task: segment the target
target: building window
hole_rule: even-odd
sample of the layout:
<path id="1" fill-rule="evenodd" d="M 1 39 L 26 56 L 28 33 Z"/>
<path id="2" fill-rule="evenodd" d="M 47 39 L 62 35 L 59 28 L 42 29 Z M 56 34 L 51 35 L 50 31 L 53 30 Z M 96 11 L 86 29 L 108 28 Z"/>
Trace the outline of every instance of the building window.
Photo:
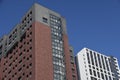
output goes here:
<path id="1" fill-rule="evenodd" d="M 72 73 L 75 73 L 75 69 L 72 68 Z"/>
<path id="2" fill-rule="evenodd" d="M 19 68 L 18 72 L 19 70 L 19 73 L 22 69 L 23 68 Z"/>
<path id="3" fill-rule="evenodd" d="M 101 73 L 97 72 L 98 78 L 100 78 L 100 74 Z"/>
<path id="4" fill-rule="evenodd" d="M 105 68 L 104 58 L 102 54 L 101 57 L 103 66 L 104 70 Z"/>
<path id="5" fill-rule="evenodd" d="M 97 54 L 99 63 L 99 67 L 102 68 L 102 66 L 100 56 L 101 55 Z"/>
<path id="6" fill-rule="evenodd" d="M 92 75 L 92 71 L 93 70 L 89 69 L 90 73 L 90 75 Z"/>
<path id="7" fill-rule="evenodd" d="M 96 58 L 96 53 L 94 51 L 94 57 L 96 66 L 98 67 L 97 56 Z"/>
<path id="8" fill-rule="evenodd" d="M 104 76 L 102 72 L 101 75 L 101 76 L 103 80 L 104 80 Z"/>
<path id="9" fill-rule="evenodd" d="M 76 80 L 76 78 L 73 74 L 73 78 L 72 76 L 73 79 L 71 80 Z"/>
<path id="10" fill-rule="evenodd" d="M 23 73 L 23 77 L 25 74 L 26 73 Z"/>
<path id="11" fill-rule="evenodd" d="M 30 11 L 30 14 L 32 14 L 32 11 Z"/>
<path id="12" fill-rule="evenodd" d="M 19 55 L 20 57 L 22 55 L 22 51 Z"/>
<path id="13" fill-rule="evenodd" d="M 88 64 L 89 63 L 90 65 L 90 60 L 89 53 L 87 53 Z"/>
<path id="14" fill-rule="evenodd" d="M 94 65 L 94 60 L 93 55 L 91 50 L 90 53 L 92 65 Z"/>
<path id="15" fill-rule="evenodd" d="M 11 55 L 9 59 L 13 58 L 12 57 Z"/>
<path id="16" fill-rule="evenodd" d="M 91 80 L 97 80 L 97 78 L 93 77 L 91 77 Z"/>
<path id="17" fill-rule="evenodd" d="M 22 80 L 22 79 L 21 75 L 18 79 L 18 80 Z"/>
<path id="18" fill-rule="evenodd" d="M 44 17 L 42 18 L 43 20 L 43 22 L 48 23 L 48 19 Z"/>
<path id="19" fill-rule="evenodd" d="M 96 71 L 93 71 L 94 75 L 95 77 L 96 75 Z"/>
<path id="20" fill-rule="evenodd" d="M 22 61 L 21 59 L 19 62 L 19 65 Z"/>
<path id="21" fill-rule="evenodd" d="M 32 72 L 30 72 L 29 74 L 31 77 L 32 73 Z"/>
<path id="22" fill-rule="evenodd" d="M 11 73 L 11 69 L 8 73 L 9 75 Z"/>
<path id="23" fill-rule="evenodd" d="M 32 35 L 32 32 L 30 32 L 30 35 Z"/>
<path id="24" fill-rule="evenodd" d="M 31 68 L 32 64 L 32 63 L 30 63 L 29 65 Z"/>
<path id="25" fill-rule="evenodd" d="M 109 71 L 109 67 L 107 59 L 107 57 L 105 57 L 105 61 L 108 72 Z"/>
<path id="26" fill-rule="evenodd" d="M 111 76 L 109 76 L 109 80 L 112 80 Z"/>
<path id="27" fill-rule="evenodd" d="M 25 67 L 25 64 L 22 66 Z"/>
<path id="28" fill-rule="evenodd" d="M 32 47 L 28 48 L 31 50 L 32 50 Z"/>

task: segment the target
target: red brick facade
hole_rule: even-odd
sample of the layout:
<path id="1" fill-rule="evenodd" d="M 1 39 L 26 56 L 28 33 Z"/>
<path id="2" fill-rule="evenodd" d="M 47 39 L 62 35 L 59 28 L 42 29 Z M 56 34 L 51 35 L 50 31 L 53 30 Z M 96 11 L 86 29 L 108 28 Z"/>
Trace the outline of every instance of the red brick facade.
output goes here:
<path id="1" fill-rule="evenodd" d="M 51 35 L 51 31 L 50 27 L 39 22 L 35 22 L 27 28 L 25 34 L 21 37 L 20 41 L 15 44 L 14 45 L 7 54 L 6 56 L 1 58 L 0 63 L 1 61 L 0 68 L 0 80 L 53 80 L 54 75 L 53 74 L 53 68 L 52 51 L 52 46 Z M 67 80 L 73 80 L 73 76 L 77 77 L 76 72 L 75 64 L 73 65 L 71 65 L 70 58 L 70 54 L 69 50 L 68 39 L 66 34 L 63 34 L 65 57 L 66 72 L 66 76 Z M 75 69 L 75 71 L 73 75 L 72 69 Z M 77 80 L 77 79 L 78 78 L 74 79 Z"/>
<path id="2" fill-rule="evenodd" d="M 1 58 L 0 70 L 1 72 L 0 78 L 1 78 L 0 80 L 25 80 L 29 79 L 30 80 L 34 80 L 34 59 L 33 44 L 33 35 L 32 28 L 34 27 L 30 26 L 27 30 L 25 34 L 22 37 L 19 42 L 15 43 L 14 46 L 10 49 L 11 50 L 7 52 L 7 55 Z"/>
<path id="3" fill-rule="evenodd" d="M 39 22 L 35 22 L 34 25 L 36 25 L 32 27 L 34 27 L 35 38 L 35 42 L 34 40 L 35 44 L 35 52 L 34 50 L 35 54 L 35 80 L 53 80 L 53 69 L 52 54 L 52 49 L 51 36 L 51 32 L 50 27 L 47 26 Z"/>

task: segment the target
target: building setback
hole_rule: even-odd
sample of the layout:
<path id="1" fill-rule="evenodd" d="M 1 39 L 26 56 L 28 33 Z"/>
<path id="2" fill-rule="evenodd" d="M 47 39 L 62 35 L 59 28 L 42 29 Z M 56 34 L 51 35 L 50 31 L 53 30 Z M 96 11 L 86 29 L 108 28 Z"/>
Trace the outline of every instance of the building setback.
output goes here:
<path id="1" fill-rule="evenodd" d="M 81 80 L 120 80 L 119 66 L 118 63 L 117 58 L 110 56 L 106 56 L 102 54 L 87 48 L 83 48 L 76 56 L 76 62 L 78 74 L 78 79 Z"/>
<path id="2" fill-rule="evenodd" d="M 72 46 L 69 46 L 70 56 L 70 61 L 72 66 L 71 70 L 72 68 L 72 75 L 73 79 L 71 80 L 78 80 L 77 75 L 77 71 L 75 62 L 74 55 L 74 51 Z"/>
<path id="3" fill-rule="evenodd" d="M 7 35 L 3 36 L 4 37 L 0 39 L 0 80 L 77 80 L 76 68 L 74 62 L 75 61 L 71 62 L 71 57 L 70 50 L 68 42 L 68 38 L 66 30 L 66 22 L 64 18 L 59 14 L 40 5 L 36 3 L 35 3 L 25 15 L 22 19 L 20 23 Z"/>

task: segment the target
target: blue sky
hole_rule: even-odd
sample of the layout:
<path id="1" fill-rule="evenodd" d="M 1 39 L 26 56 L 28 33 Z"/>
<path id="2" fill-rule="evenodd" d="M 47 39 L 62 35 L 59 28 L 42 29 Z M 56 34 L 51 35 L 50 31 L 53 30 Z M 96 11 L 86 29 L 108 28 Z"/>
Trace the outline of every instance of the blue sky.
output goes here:
<path id="1" fill-rule="evenodd" d="M 80 51 L 83 47 L 87 47 L 94 50 L 102 53 L 106 55 L 112 55 L 116 57 L 120 60 L 120 0 L 68 0 L 36 0 L 36 3 L 37 2 L 44 6 L 49 8 L 59 13 L 65 17 L 67 21 L 67 29 L 69 38 L 69 42 L 74 48 L 74 50 L 75 54 Z M 35 0 L 0 0 L 0 36 L 4 35 L 2 34 L 6 34 L 18 23 L 19 23 L 22 17 L 26 12 L 32 5 L 35 1 Z"/>

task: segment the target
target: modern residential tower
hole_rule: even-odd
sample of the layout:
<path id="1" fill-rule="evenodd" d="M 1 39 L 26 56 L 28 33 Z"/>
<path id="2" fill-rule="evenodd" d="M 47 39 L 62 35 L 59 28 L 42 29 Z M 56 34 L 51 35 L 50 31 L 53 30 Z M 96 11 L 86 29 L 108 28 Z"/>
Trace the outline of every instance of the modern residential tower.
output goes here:
<path id="1" fill-rule="evenodd" d="M 71 55 L 69 46 L 68 42 L 68 38 L 66 30 L 66 22 L 64 18 L 59 14 L 55 12 L 36 3 L 32 6 L 32 7 L 25 15 L 22 19 L 20 23 L 17 25 L 15 27 L 8 35 L 3 36 L 0 40 L 0 80 L 77 80 L 76 68 L 75 67 L 74 60 L 71 65 Z M 74 74 L 73 72 L 74 70 Z"/>
<path id="2" fill-rule="evenodd" d="M 76 63 L 77 67 L 78 75 L 79 80 L 120 80 L 120 76 L 118 63 L 117 58 L 110 56 L 106 56 L 102 54 L 87 48 L 83 48 L 76 56 Z"/>

